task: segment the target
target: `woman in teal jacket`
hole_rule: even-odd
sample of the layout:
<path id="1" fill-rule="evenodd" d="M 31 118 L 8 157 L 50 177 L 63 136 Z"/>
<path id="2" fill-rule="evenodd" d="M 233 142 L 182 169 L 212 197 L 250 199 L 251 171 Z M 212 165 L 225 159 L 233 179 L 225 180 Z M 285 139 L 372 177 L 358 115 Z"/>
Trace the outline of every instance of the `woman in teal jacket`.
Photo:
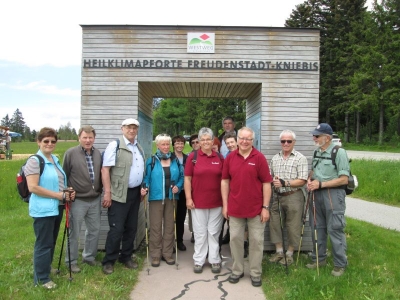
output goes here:
<path id="1" fill-rule="evenodd" d="M 174 227 L 174 204 L 171 200 L 175 199 L 175 201 L 179 199 L 178 195 L 183 186 L 183 168 L 177 159 L 171 159 L 171 154 L 170 150 L 171 142 L 171 137 L 166 134 L 161 134 L 156 137 L 155 141 L 157 148 L 155 155 L 149 158 L 146 162 L 146 174 L 144 180 L 145 189 L 143 187 L 140 194 L 144 195 L 148 192 L 149 207 L 150 229 L 149 249 L 152 259 L 151 263 L 153 267 L 158 267 L 161 259 L 165 260 L 167 264 L 174 265 L 175 261 L 173 257 Z"/>
<path id="2" fill-rule="evenodd" d="M 34 270 L 34 285 L 40 284 L 47 289 L 52 289 L 57 286 L 50 278 L 51 265 L 54 253 L 57 238 L 62 218 L 62 214 L 63 210 L 59 208 L 60 204 L 75 198 L 75 192 L 67 193 L 63 192 L 67 184 L 66 176 L 59 162 L 57 157 L 52 154 L 55 148 L 57 140 L 57 134 L 55 130 L 51 128 L 45 127 L 40 130 L 37 139 L 37 143 L 39 147 L 37 154 L 44 159 L 44 167 L 43 172 L 40 176 L 40 163 L 38 158 L 33 156 L 27 161 L 24 171 L 27 181 L 28 187 L 31 193 L 29 204 L 29 214 L 34 220 L 33 224 L 36 240 L 35 239 L 33 266 Z"/>

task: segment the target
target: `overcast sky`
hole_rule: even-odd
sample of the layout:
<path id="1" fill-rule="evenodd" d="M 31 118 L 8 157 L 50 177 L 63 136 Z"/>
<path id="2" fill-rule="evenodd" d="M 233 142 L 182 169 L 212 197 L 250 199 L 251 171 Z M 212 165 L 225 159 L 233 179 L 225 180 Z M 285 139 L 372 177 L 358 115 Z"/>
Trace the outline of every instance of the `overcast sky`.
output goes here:
<path id="1" fill-rule="evenodd" d="M 168 1 L 152 0 L 135 1 L 117 0 L 110 1 L 98 0 L 64 1 L 29 0 L 4 1 L 1 6 L 0 23 L 0 116 L 2 120 L 8 113 L 10 119 L 17 108 L 21 111 L 27 125 L 32 129 L 38 130 L 45 126 L 57 128 L 70 122 L 77 131 L 80 125 L 80 101 L 82 32 L 80 24 L 182 25 L 258 26 L 282 27 L 296 5 L 305 2 L 300 0 L 248 0 L 244 1 L 230 0 L 210 0 L 194 1 L 172 0 Z"/>

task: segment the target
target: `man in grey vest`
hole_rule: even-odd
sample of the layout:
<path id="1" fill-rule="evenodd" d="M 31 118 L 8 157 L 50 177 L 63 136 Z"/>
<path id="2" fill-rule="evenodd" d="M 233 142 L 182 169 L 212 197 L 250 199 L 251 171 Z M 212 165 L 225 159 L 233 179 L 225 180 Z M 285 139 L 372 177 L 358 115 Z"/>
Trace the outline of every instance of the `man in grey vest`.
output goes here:
<path id="1" fill-rule="evenodd" d="M 123 134 L 119 139 L 119 143 L 116 141 L 111 142 L 107 147 L 104 154 L 102 172 L 102 179 L 104 192 L 103 207 L 108 208 L 108 220 L 110 228 L 107 236 L 105 248 L 106 254 L 102 262 L 103 266 L 103 272 L 108 275 L 114 272 L 114 264 L 117 259 L 129 269 L 134 269 L 138 267 L 137 263 L 132 260 L 133 246 L 137 231 L 138 213 L 141 199 L 140 190 L 144 172 L 144 155 L 137 141 L 139 122 L 135 119 L 130 118 L 123 121 L 121 129 Z M 122 246 L 120 250 L 121 242 L 122 240 Z"/>

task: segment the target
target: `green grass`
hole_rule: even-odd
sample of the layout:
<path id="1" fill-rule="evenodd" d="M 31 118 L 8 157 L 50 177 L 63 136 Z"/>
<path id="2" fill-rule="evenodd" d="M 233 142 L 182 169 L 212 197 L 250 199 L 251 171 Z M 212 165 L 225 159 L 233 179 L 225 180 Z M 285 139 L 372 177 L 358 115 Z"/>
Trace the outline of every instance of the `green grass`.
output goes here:
<path id="1" fill-rule="evenodd" d="M 381 160 L 383 161 L 361 159 L 361 160 L 353 159 L 350 165 L 352 173 L 356 175 L 359 182 L 359 186 L 351 196 L 375 202 L 396 206 L 400 206 L 400 190 L 399 186 L 400 178 L 400 161 L 388 160 Z"/>
<path id="2" fill-rule="evenodd" d="M 346 229 L 348 248 L 347 252 L 349 264 L 343 276 L 336 278 L 330 274 L 333 268 L 332 258 L 328 257 L 328 266 L 320 268 L 320 274 L 318 278 L 316 270 L 309 270 L 305 266 L 309 261 L 305 254 L 301 254 L 298 266 L 293 265 L 289 267 L 289 276 L 286 275 L 284 267 L 270 264 L 266 256 L 263 265 L 263 288 L 267 299 L 398 299 L 400 292 L 400 267 L 395 258 L 400 255 L 400 232 L 384 229 L 364 222 L 351 219 L 347 219 L 347 225 Z M 295 262 L 298 255 L 295 253 Z"/>
<path id="3" fill-rule="evenodd" d="M 13 151 L 13 154 L 33 154 L 37 152 L 38 150 L 38 146 L 36 142 L 23 142 L 19 143 L 12 143 L 11 147 Z M 66 150 L 74 146 L 78 145 L 77 141 L 71 142 L 73 141 L 58 141 L 55 148 L 54 153 L 55 154 L 62 158 Z"/>

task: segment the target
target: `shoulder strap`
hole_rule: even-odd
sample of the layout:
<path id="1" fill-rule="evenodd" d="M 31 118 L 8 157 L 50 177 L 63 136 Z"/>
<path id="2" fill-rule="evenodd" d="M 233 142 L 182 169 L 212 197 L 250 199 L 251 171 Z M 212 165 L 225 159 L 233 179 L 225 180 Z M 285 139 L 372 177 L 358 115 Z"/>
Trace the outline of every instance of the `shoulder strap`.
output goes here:
<path id="1" fill-rule="evenodd" d="M 44 170 L 45 162 L 42 156 L 38 155 L 39 154 L 35 154 L 31 156 L 32 158 L 32 156 L 37 157 L 38 161 L 39 161 L 40 175 L 41 176 Z"/>
<path id="2" fill-rule="evenodd" d="M 337 168 L 336 163 L 336 157 L 339 150 L 340 146 L 336 145 L 332 150 L 331 154 L 332 164 L 334 165 L 335 169 Z"/>
<path id="3" fill-rule="evenodd" d="M 192 163 L 195 165 L 197 161 L 197 150 L 192 151 L 194 152 L 194 157 L 193 155 Z"/>
<path id="4" fill-rule="evenodd" d="M 151 158 L 152 158 L 151 165 L 151 172 L 154 168 L 155 164 L 155 155 L 152 155 Z"/>
<path id="5" fill-rule="evenodd" d="M 120 143 L 120 139 L 118 139 L 120 138 L 116 139 L 116 143 L 117 143 L 115 151 L 115 166 L 117 162 L 117 156 L 119 149 Z"/>

